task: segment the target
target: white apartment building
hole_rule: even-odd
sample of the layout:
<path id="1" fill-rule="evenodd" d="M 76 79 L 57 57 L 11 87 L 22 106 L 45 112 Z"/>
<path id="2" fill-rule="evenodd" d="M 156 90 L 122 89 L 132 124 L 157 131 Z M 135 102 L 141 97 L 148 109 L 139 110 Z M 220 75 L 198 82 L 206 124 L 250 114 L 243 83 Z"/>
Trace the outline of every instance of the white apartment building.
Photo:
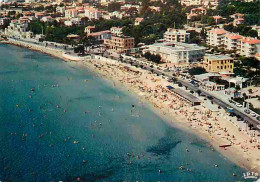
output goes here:
<path id="1" fill-rule="evenodd" d="M 186 30 L 178 29 L 168 28 L 166 32 L 164 34 L 164 40 L 168 42 L 179 42 L 188 43 L 190 40 L 190 34 L 189 32 L 188 34 Z"/>
<path id="2" fill-rule="evenodd" d="M 121 10 L 124 11 L 126 11 L 130 9 L 131 8 L 136 8 L 138 11 L 139 12 L 141 8 L 141 6 L 139 5 L 125 4 L 121 6 Z"/>
<path id="3" fill-rule="evenodd" d="M 82 23 L 81 18 L 72 18 L 69 20 L 64 21 L 64 25 L 70 27 L 68 26 L 78 25 L 82 25 Z"/>
<path id="4" fill-rule="evenodd" d="M 122 35 L 122 28 L 120 27 L 112 27 L 110 30 L 112 34 L 118 36 Z"/>
<path id="5" fill-rule="evenodd" d="M 241 55 L 248 57 L 252 57 L 256 55 L 258 53 L 260 53 L 260 40 L 256 39 L 257 38 L 245 37 L 241 36 L 241 35 L 228 32 L 222 29 L 213 29 L 209 31 L 208 32 L 207 43 L 212 46 L 221 47 L 225 48 L 227 50 L 233 50 L 240 54 Z"/>
<path id="6" fill-rule="evenodd" d="M 241 44 L 241 40 L 243 37 L 238 34 L 228 33 L 225 35 L 224 42 L 224 48 L 227 50 L 240 50 Z"/>
<path id="7" fill-rule="evenodd" d="M 260 26 L 255 25 L 251 27 L 253 28 L 252 29 L 257 31 L 258 33 L 258 37 L 260 37 Z"/>
<path id="8" fill-rule="evenodd" d="M 202 0 L 182 0 L 180 1 L 181 5 L 188 6 L 198 6 L 202 5 Z"/>
<path id="9" fill-rule="evenodd" d="M 58 13 L 62 13 L 61 14 L 65 13 L 65 7 L 61 7 L 59 5 L 56 9 L 57 14 Z"/>
<path id="10" fill-rule="evenodd" d="M 29 20 L 25 19 L 20 19 L 18 20 L 12 20 L 8 27 L 5 30 L 5 35 L 9 36 L 7 37 L 22 38 L 32 38 L 33 34 L 32 32 L 28 31 L 28 24 Z"/>
<path id="11" fill-rule="evenodd" d="M 180 0 L 178 1 L 182 4 L 180 5 L 187 6 L 200 6 L 209 7 L 213 7 L 213 8 L 217 6 L 218 5 L 220 0 Z"/>
<path id="12" fill-rule="evenodd" d="M 260 53 L 260 40 L 254 38 L 250 38 L 246 37 L 241 40 L 241 45 L 240 54 L 247 57 L 254 57 L 255 55 Z"/>
<path id="13" fill-rule="evenodd" d="M 144 45 L 143 53 L 149 52 L 152 54 L 159 54 L 164 62 L 169 63 L 178 64 L 183 63 L 187 63 L 196 62 L 203 59 L 203 57 L 205 54 L 205 47 L 198 46 L 197 44 L 190 44 L 175 42 L 165 42 L 163 43 L 156 43 L 151 45 L 145 46 Z"/>
<path id="14" fill-rule="evenodd" d="M 78 15 L 78 11 L 75 9 L 67 9 L 69 10 L 65 10 L 65 17 L 68 18 L 76 18 Z"/>
<path id="15" fill-rule="evenodd" d="M 85 11 L 85 17 L 88 17 L 89 19 L 93 19 L 97 20 L 101 18 L 101 12 L 96 9 L 89 7 L 90 8 L 86 8 Z"/>
<path id="16" fill-rule="evenodd" d="M 111 37 L 111 31 L 107 30 L 103 31 L 97 32 L 95 32 L 87 34 L 88 37 L 92 37 L 96 39 L 94 40 L 100 41 L 104 41 L 104 39 L 110 39 Z"/>
<path id="17" fill-rule="evenodd" d="M 207 44 L 211 45 L 212 46 L 220 46 L 224 45 L 225 36 L 227 32 L 228 31 L 226 31 L 223 29 L 212 29 L 208 31 L 207 34 Z"/>
<path id="18" fill-rule="evenodd" d="M 41 18 L 41 21 L 46 22 L 53 22 L 55 20 L 50 16 L 43 16 L 45 17 Z"/>

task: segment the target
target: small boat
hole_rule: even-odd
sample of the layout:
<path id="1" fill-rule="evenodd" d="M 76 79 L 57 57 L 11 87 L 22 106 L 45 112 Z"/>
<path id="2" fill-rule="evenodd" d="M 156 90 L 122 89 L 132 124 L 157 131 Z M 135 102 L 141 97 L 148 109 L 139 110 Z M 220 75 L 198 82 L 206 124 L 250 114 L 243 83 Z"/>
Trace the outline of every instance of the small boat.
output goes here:
<path id="1" fill-rule="evenodd" d="M 230 147 L 232 145 L 230 144 L 227 144 L 223 145 L 218 146 L 224 148 L 226 147 Z"/>
<path id="2" fill-rule="evenodd" d="M 78 144 L 78 141 L 75 141 L 72 143 L 77 144 Z"/>
<path id="3" fill-rule="evenodd" d="M 16 107 L 19 107 L 19 104 L 17 104 Z"/>

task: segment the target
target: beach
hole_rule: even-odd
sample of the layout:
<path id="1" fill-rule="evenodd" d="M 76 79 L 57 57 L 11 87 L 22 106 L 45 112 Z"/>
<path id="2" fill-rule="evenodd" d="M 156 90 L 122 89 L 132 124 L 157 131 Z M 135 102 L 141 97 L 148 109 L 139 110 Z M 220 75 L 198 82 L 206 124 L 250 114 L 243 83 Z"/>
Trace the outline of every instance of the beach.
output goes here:
<path id="1" fill-rule="evenodd" d="M 115 87 L 119 87 L 130 92 L 134 93 L 145 102 L 148 102 L 153 110 L 169 123 L 183 130 L 196 134 L 212 144 L 212 150 L 217 150 L 232 161 L 237 164 L 245 168 L 249 171 L 260 172 L 260 151 L 256 146 L 260 144 L 254 138 L 250 136 L 244 131 L 236 126 L 236 118 L 229 117 L 223 108 L 217 112 L 213 112 L 202 105 L 198 106 L 192 106 L 165 88 L 169 83 L 161 77 L 156 76 L 144 70 L 127 65 L 126 64 L 113 61 L 88 60 L 86 61 L 76 63 L 83 66 L 98 73 L 105 79 L 112 82 Z M 63 51 L 56 50 L 51 48 L 46 48 L 27 43 L 10 41 L 5 43 L 13 44 L 54 56 L 63 59 Z M 231 143 L 231 147 L 221 148 L 218 146 L 222 145 L 226 145 Z"/>

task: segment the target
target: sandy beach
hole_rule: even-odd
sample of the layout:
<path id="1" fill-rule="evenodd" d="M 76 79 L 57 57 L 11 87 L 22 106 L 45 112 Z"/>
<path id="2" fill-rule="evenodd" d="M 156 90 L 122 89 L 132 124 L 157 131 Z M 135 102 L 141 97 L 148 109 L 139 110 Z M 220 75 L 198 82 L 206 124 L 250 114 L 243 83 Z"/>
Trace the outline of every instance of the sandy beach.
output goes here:
<path id="1" fill-rule="evenodd" d="M 157 113 L 172 125 L 186 131 L 194 133 L 206 140 L 212 145 L 212 150 L 217 150 L 232 161 L 237 164 L 247 169 L 248 171 L 260 173 L 260 151 L 257 147 L 260 143 L 254 136 L 250 136 L 249 132 L 243 128 L 238 128 L 235 116 L 234 118 L 229 116 L 224 109 L 219 109 L 218 112 L 213 112 L 202 105 L 196 106 L 192 106 L 164 87 L 170 84 L 167 81 L 161 77 L 154 75 L 147 71 L 127 65 L 123 63 L 97 60 L 88 60 L 86 61 L 77 63 L 90 69 L 98 73 L 104 78 L 110 81 L 113 80 L 113 85 L 134 93 L 144 102 L 148 102 L 156 113 Z M 63 59 L 63 51 L 22 42 L 6 41 L 2 42 L 21 46 L 33 50 L 38 51 Z M 231 145 L 230 147 L 222 148 L 218 147 L 225 144 Z M 222 167 L 217 164 L 211 164 L 217 167 Z M 176 84 L 174 87 L 178 87 Z"/>

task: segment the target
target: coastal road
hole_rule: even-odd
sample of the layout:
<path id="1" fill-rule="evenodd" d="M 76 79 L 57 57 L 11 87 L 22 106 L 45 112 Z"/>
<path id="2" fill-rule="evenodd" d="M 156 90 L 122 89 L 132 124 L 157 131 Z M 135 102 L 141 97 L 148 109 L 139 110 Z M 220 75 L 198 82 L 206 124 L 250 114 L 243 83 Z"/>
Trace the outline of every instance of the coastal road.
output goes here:
<path id="1" fill-rule="evenodd" d="M 235 107 L 229 103 L 224 101 L 217 97 L 213 95 L 207 91 L 201 88 L 196 87 L 192 84 L 186 81 L 181 79 L 174 76 L 173 76 L 171 72 L 166 72 L 153 67 L 153 68 L 139 61 L 138 62 L 134 62 L 130 60 L 121 60 L 124 62 L 131 64 L 131 65 L 141 67 L 149 71 L 153 71 L 155 73 L 163 75 L 169 77 L 170 79 L 175 78 L 176 78 L 178 82 L 189 89 L 194 91 L 195 92 L 200 91 L 202 95 L 204 95 L 212 100 L 213 102 L 222 107 L 225 109 L 228 107 L 230 107 L 234 108 L 234 114 L 242 118 L 244 118 L 245 121 L 251 124 L 258 130 L 260 130 L 260 128 L 258 127 L 260 124 L 260 122 L 244 113 L 244 111 L 243 110 L 238 108 L 235 105 Z"/>

